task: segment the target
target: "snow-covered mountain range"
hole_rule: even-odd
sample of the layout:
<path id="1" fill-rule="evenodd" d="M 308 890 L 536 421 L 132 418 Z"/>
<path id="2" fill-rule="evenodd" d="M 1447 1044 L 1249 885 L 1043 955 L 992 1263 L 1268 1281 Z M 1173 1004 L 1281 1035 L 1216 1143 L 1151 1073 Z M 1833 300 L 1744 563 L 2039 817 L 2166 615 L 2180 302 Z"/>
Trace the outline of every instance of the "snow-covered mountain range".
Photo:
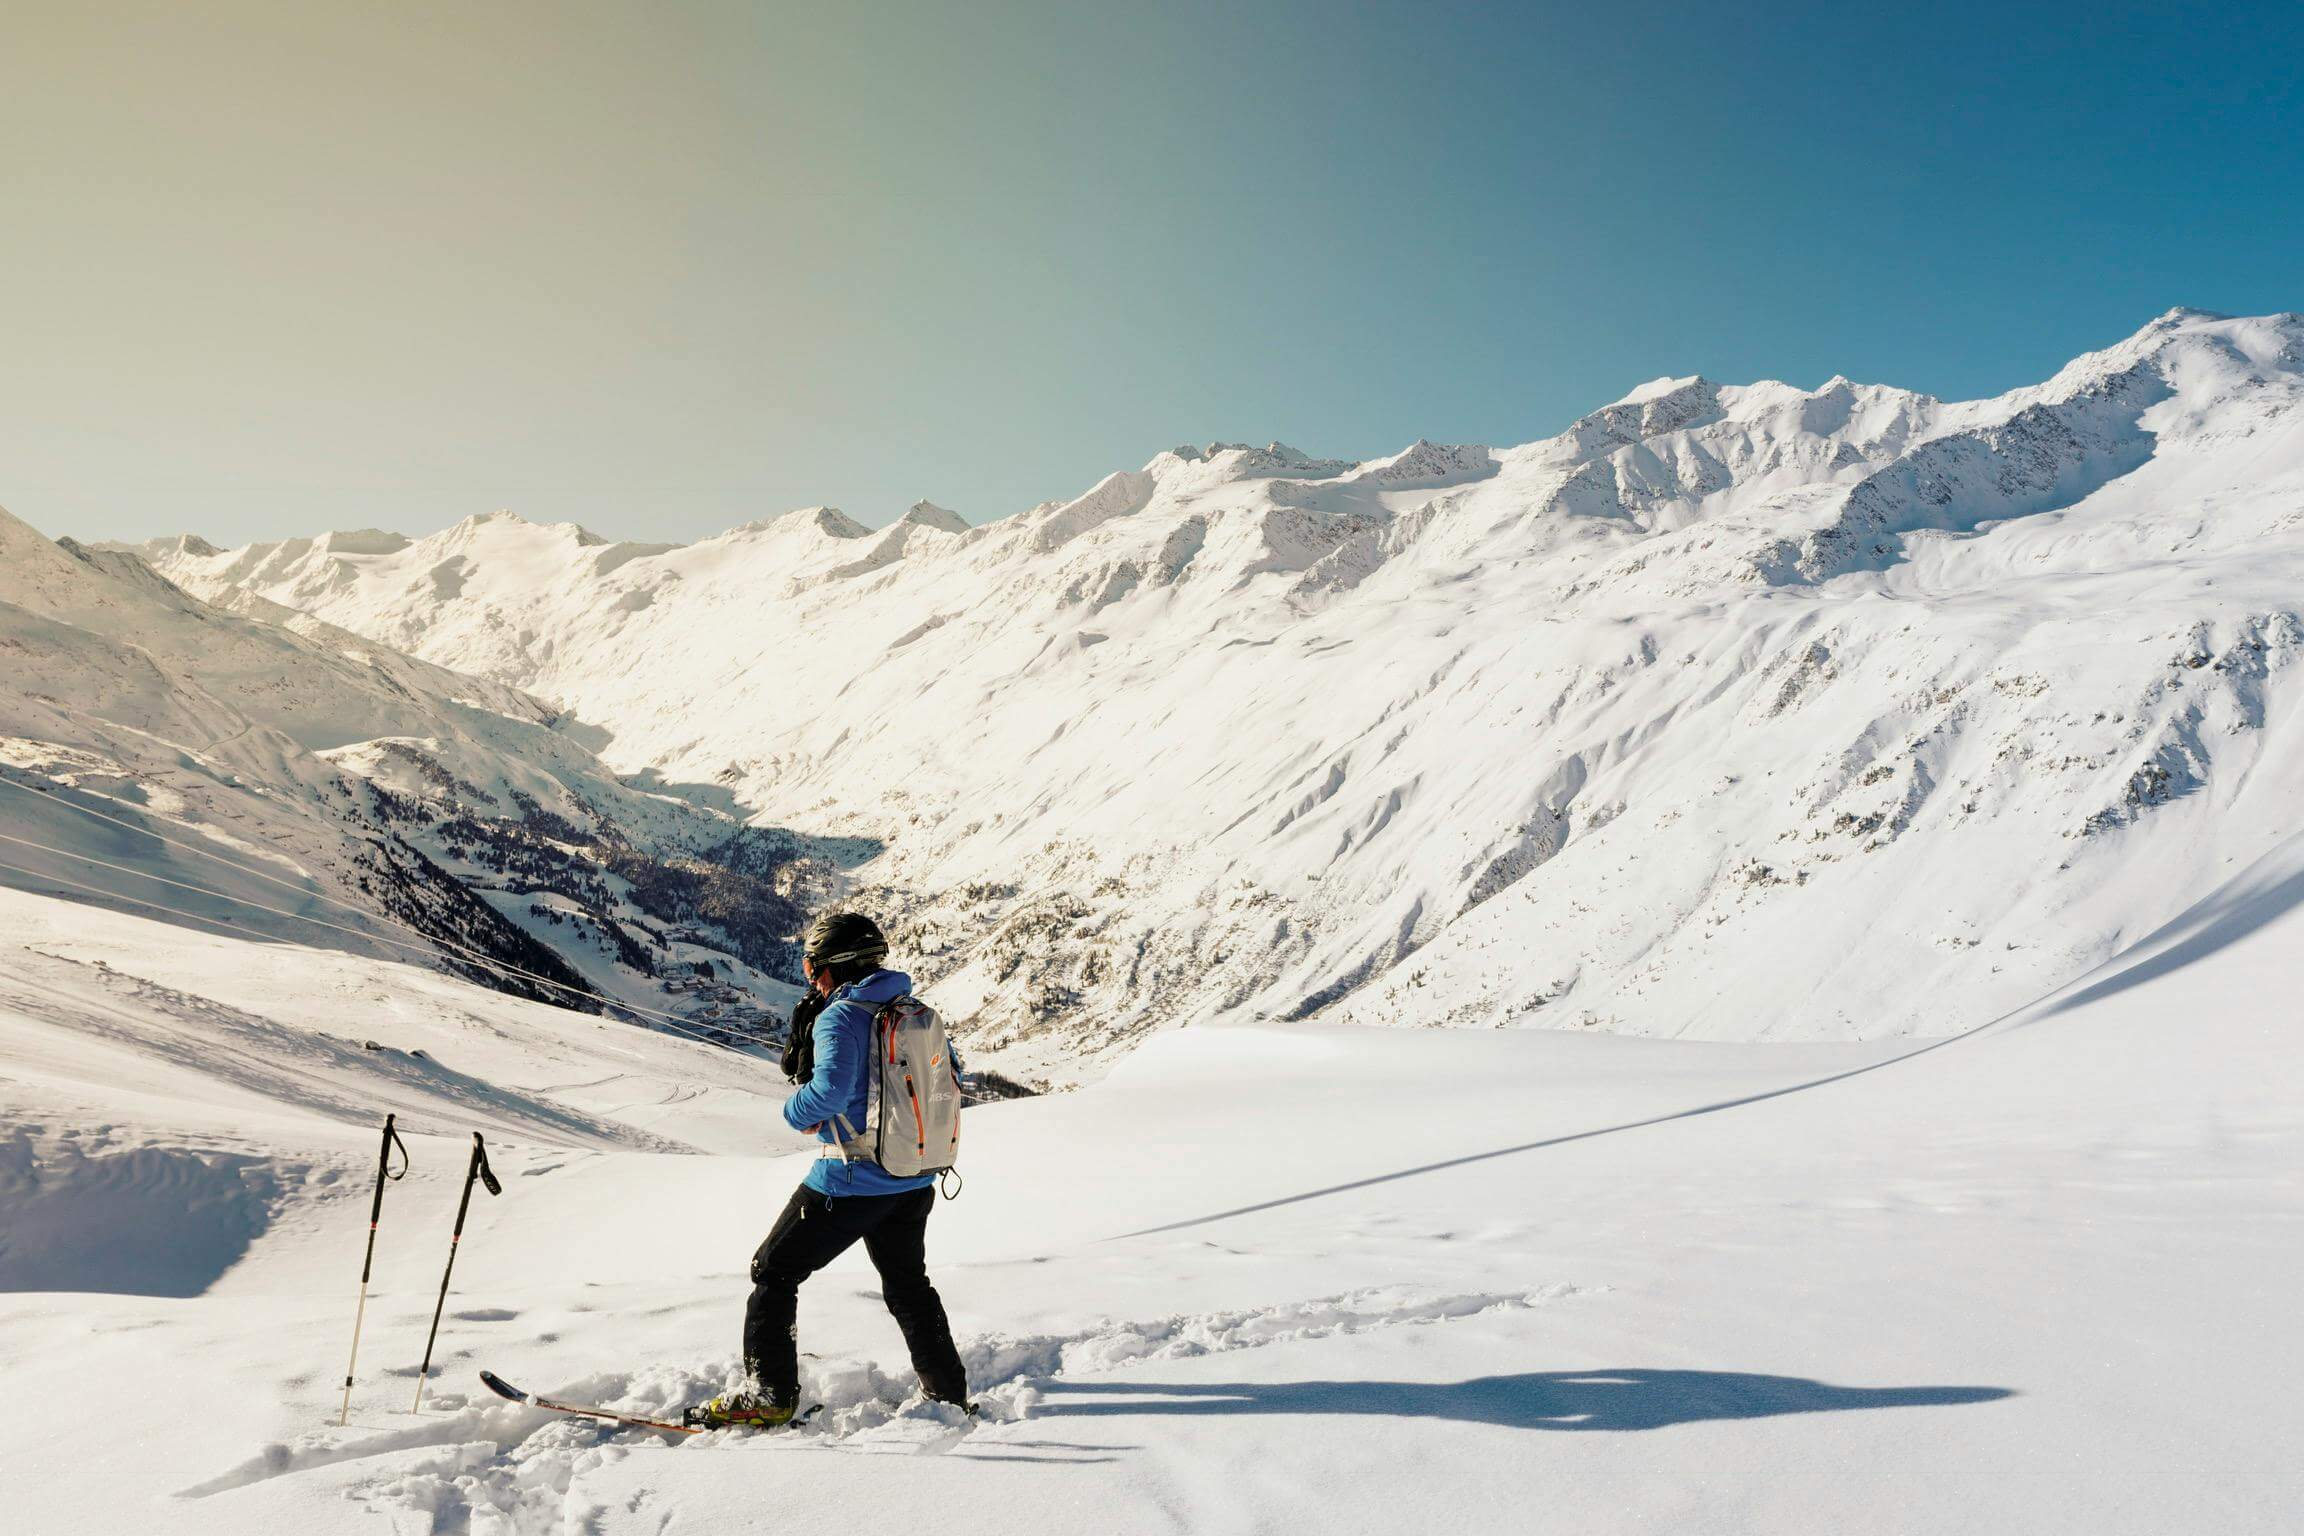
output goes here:
<path id="1" fill-rule="evenodd" d="M 142 550 L 168 580 L 215 603 L 262 599 L 564 711 L 559 730 L 638 783 L 864 850 L 861 897 L 895 912 L 941 1002 L 1019 1069 L 1059 1074 L 1166 1024 L 1219 1014 L 1410 1024 L 1539 1024 L 1711 1038 L 1868 1037 L 1972 1025 L 2092 965 L 2295 828 L 2294 661 L 2304 628 L 2304 319 L 2176 311 L 2028 389 L 1962 404 L 1837 378 L 1816 389 L 1659 379 L 1546 439 L 1516 447 L 1429 444 L 1359 464 L 1231 443 L 1170 451 L 1076 496 L 975 528 L 927 502 L 878 531 L 825 507 L 790 513 L 687 546 L 623 543 L 496 513 L 418 540 L 369 530 L 223 551 L 188 536 Z"/>

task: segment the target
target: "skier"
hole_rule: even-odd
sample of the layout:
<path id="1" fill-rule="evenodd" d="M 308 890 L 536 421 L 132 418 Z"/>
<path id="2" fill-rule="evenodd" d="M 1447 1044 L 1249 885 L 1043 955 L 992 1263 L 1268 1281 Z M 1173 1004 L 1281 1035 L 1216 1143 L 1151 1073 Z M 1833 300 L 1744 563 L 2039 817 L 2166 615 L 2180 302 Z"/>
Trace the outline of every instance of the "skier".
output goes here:
<path id="1" fill-rule="evenodd" d="M 925 1228 L 936 1199 L 933 1176 L 894 1177 L 867 1156 L 843 1151 L 840 1123 L 861 1127 L 867 1120 L 868 1066 L 877 1007 L 910 993 L 909 977 L 881 967 L 889 946 L 876 922 L 860 913 L 836 912 L 816 917 L 803 937 L 803 965 L 811 990 L 796 1008 L 785 1065 L 800 1086 L 783 1107 L 786 1122 L 827 1144 L 754 1256 L 743 1336 L 744 1386 L 688 1411 L 693 1425 L 774 1427 L 789 1422 L 799 1407 L 796 1325 L 798 1287 L 860 1239 L 881 1279 L 884 1302 L 901 1330 L 926 1398 L 969 1408 L 965 1375 L 942 1304 L 925 1271 Z"/>

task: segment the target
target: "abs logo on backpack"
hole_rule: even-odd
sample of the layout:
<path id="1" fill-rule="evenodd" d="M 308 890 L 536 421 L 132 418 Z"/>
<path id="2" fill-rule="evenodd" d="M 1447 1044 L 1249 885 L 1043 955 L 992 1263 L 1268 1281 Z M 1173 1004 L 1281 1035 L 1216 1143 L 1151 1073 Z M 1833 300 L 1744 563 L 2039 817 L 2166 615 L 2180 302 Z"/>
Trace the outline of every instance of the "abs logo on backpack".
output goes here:
<path id="1" fill-rule="evenodd" d="M 941 1016 L 931 1007 L 908 993 L 883 1006 L 877 1013 L 874 1035 L 870 1138 L 875 1161 L 892 1176 L 940 1174 L 955 1167 L 963 1095 L 957 1065 Z"/>

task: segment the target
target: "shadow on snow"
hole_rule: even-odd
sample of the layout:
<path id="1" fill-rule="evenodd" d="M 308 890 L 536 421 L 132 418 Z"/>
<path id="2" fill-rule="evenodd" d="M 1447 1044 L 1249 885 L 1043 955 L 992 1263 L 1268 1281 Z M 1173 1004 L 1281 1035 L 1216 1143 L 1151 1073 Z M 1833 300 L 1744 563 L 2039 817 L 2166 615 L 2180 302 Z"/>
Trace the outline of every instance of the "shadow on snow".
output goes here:
<path id="1" fill-rule="evenodd" d="M 2015 1395 L 2010 1389 L 1978 1386 L 1842 1387 L 1804 1378 L 1735 1372 L 1650 1369 L 1613 1369 L 1484 1377 L 1450 1383 L 1335 1381 L 1211 1384 L 1050 1382 L 1034 1417 L 1178 1414 L 1372 1414 L 1394 1417 L 1446 1419 L 1533 1430 L 1622 1432 L 1655 1429 L 1682 1423 L 1836 1411 L 1957 1405 L 1995 1401 Z"/>
<path id="2" fill-rule="evenodd" d="M 2304 839 L 2291 839 L 2262 857 L 2208 896 L 2099 969 L 2108 973 L 2055 1001 L 2038 1016 L 2043 1019 L 2091 1004 L 2205 959 L 2281 917 L 2304 900 L 2304 868 L 2298 865 L 2299 845 Z"/>

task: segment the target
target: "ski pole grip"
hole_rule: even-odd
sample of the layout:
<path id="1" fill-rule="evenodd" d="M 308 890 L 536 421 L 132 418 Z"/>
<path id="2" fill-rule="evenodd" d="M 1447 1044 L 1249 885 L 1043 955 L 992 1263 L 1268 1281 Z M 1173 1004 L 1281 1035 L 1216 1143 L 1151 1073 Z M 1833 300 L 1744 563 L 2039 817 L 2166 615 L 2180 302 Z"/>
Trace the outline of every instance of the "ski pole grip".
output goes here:
<path id="1" fill-rule="evenodd" d="M 491 1196 L 500 1196 L 503 1189 L 488 1162 L 481 1133 L 474 1132 L 474 1153 L 475 1167 L 479 1178 Z"/>

